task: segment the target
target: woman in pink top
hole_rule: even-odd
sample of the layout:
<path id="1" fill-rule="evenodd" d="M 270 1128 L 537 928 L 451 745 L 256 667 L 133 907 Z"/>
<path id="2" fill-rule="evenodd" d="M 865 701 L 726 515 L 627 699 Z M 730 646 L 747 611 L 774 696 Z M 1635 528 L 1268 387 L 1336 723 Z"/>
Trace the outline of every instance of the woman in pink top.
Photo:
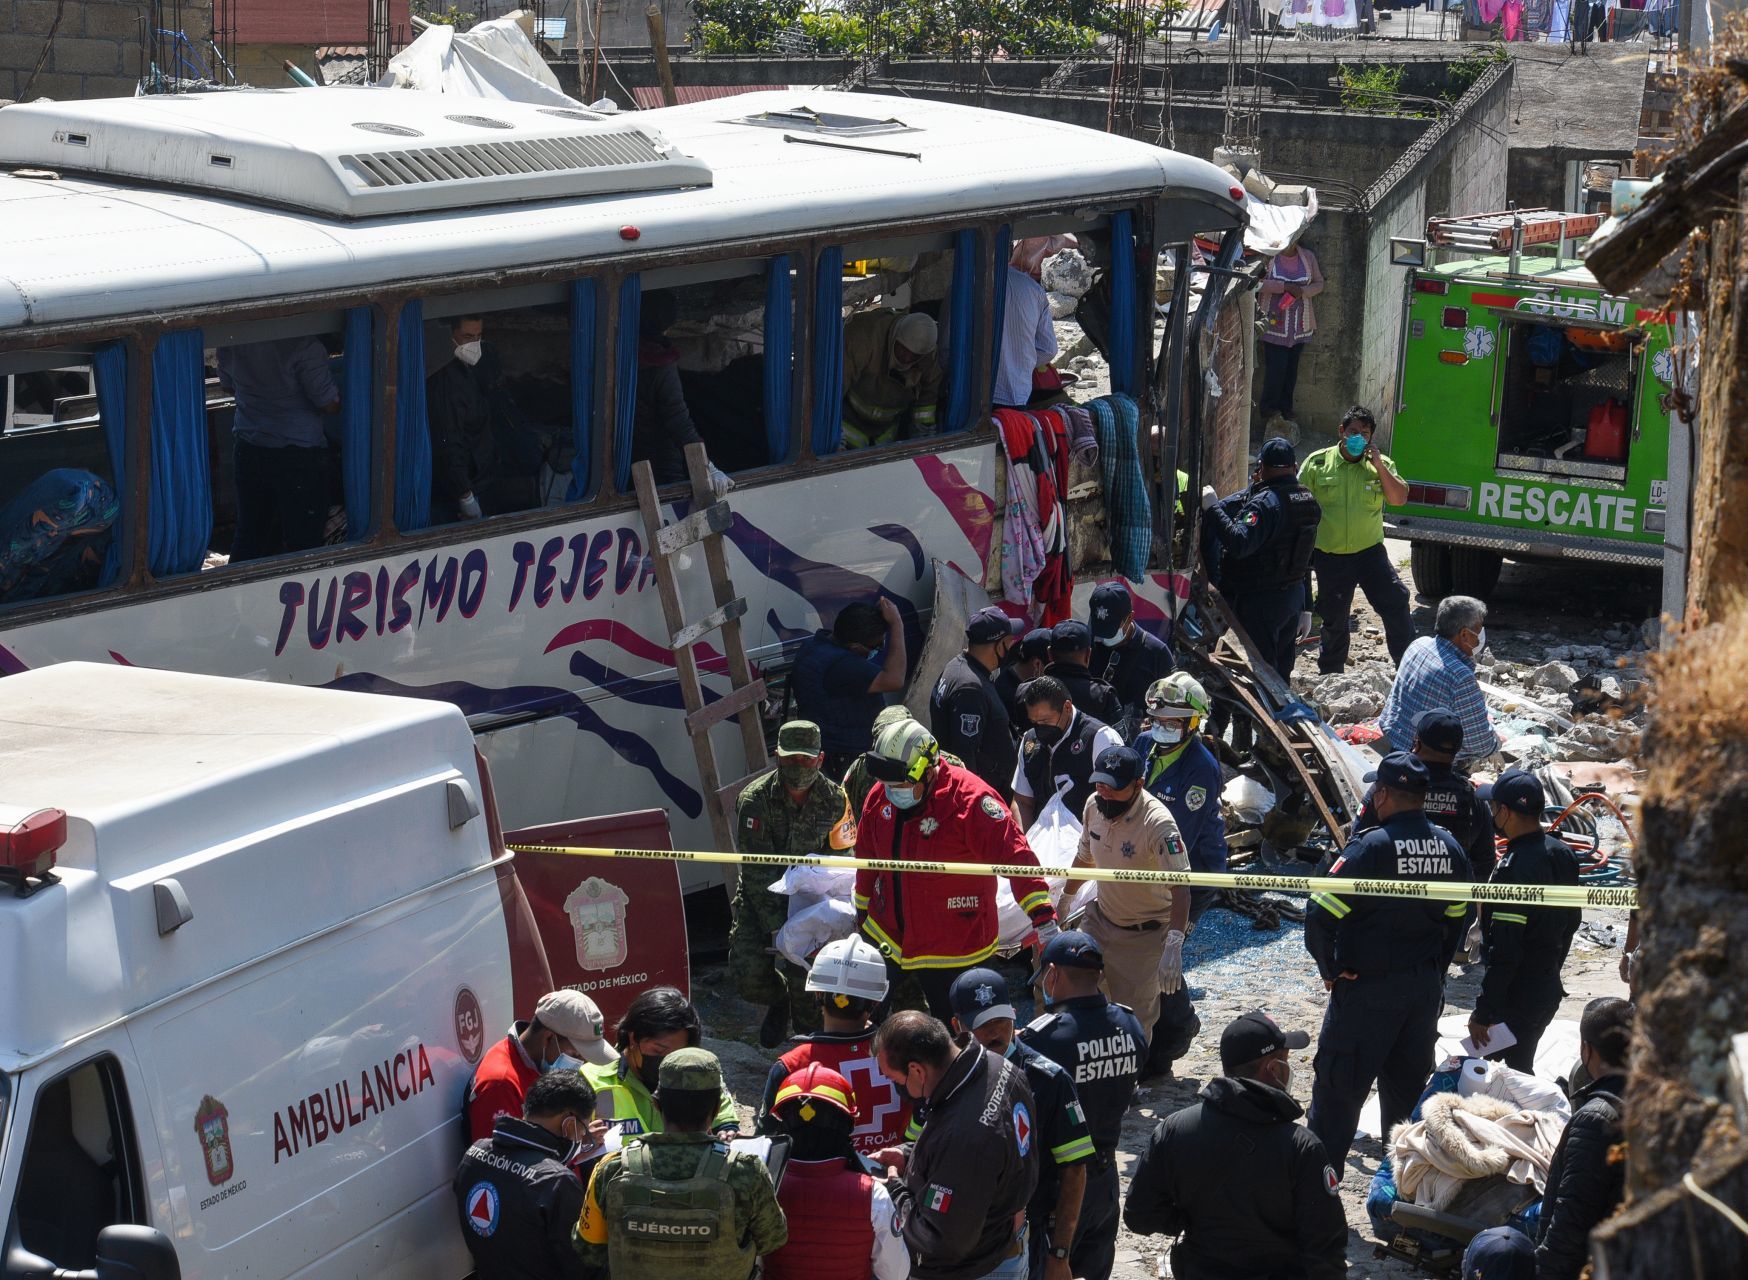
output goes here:
<path id="1" fill-rule="evenodd" d="M 1315 313 L 1311 301 L 1325 286 L 1315 255 L 1297 242 L 1272 260 L 1260 288 L 1262 313 L 1260 318 L 1264 371 L 1260 408 L 1267 434 L 1286 434 L 1296 442 L 1298 431 L 1292 402 L 1302 350 L 1315 331 Z"/>

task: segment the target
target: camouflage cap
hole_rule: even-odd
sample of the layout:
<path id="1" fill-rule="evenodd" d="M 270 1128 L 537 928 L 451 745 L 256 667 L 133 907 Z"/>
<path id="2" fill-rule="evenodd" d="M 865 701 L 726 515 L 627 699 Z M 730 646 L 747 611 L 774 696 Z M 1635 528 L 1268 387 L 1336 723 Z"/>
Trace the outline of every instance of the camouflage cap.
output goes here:
<path id="1" fill-rule="evenodd" d="M 719 1059 L 713 1054 L 700 1048 L 686 1047 L 668 1053 L 661 1058 L 658 1071 L 658 1087 L 662 1090 L 707 1092 L 721 1089 L 723 1083 Z"/>
<path id="2" fill-rule="evenodd" d="M 816 723 L 804 720 L 792 720 L 783 724 L 778 731 L 776 754 L 780 757 L 788 756 L 811 757 L 820 755 L 823 751 L 821 729 Z"/>

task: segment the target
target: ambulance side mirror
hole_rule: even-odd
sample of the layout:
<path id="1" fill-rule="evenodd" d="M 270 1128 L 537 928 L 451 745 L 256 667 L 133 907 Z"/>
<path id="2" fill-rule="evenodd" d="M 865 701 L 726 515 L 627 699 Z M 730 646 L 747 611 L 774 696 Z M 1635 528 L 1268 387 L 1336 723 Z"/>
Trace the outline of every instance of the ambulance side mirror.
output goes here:
<path id="1" fill-rule="evenodd" d="M 94 1272 L 84 1273 L 98 1280 L 180 1280 L 179 1261 L 173 1244 L 164 1233 L 154 1228 L 130 1224 L 119 1224 L 104 1228 L 99 1234 L 96 1247 Z"/>

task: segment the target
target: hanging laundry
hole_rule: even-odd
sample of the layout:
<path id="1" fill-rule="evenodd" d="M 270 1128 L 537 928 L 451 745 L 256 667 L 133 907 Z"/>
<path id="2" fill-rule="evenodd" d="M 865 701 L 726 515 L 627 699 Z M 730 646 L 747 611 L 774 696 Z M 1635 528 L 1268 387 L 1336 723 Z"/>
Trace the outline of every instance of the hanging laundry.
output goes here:
<path id="1" fill-rule="evenodd" d="M 1113 568 L 1129 581 L 1141 582 L 1152 549 L 1153 521 L 1147 482 L 1142 470 L 1138 440 L 1139 410 L 1133 398 L 1119 393 L 1092 401 L 1089 406 L 1098 436 Z"/>

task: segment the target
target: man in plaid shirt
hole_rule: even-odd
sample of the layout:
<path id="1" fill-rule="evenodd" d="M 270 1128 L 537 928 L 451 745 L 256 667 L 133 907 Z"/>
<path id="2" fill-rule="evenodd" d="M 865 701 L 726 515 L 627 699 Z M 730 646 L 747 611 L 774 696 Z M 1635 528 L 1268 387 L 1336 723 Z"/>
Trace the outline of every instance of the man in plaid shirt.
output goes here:
<path id="1" fill-rule="evenodd" d="M 1396 750 L 1407 751 L 1414 745 L 1416 720 L 1423 711 L 1446 708 L 1461 720 L 1464 742 L 1455 759 L 1459 761 L 1484 759 L 1497 751 L 1501 742 L 1490 718 L 1475 672 L 1475 656 L 1485 645 L 1486 605 L 1480 600 L 1465 596 L 1450 596 L 1441 601 L 1436 612 L 1434 636 L 1417 639 L 1408 646 L 1380 718 L 1380 728 Z"/>

